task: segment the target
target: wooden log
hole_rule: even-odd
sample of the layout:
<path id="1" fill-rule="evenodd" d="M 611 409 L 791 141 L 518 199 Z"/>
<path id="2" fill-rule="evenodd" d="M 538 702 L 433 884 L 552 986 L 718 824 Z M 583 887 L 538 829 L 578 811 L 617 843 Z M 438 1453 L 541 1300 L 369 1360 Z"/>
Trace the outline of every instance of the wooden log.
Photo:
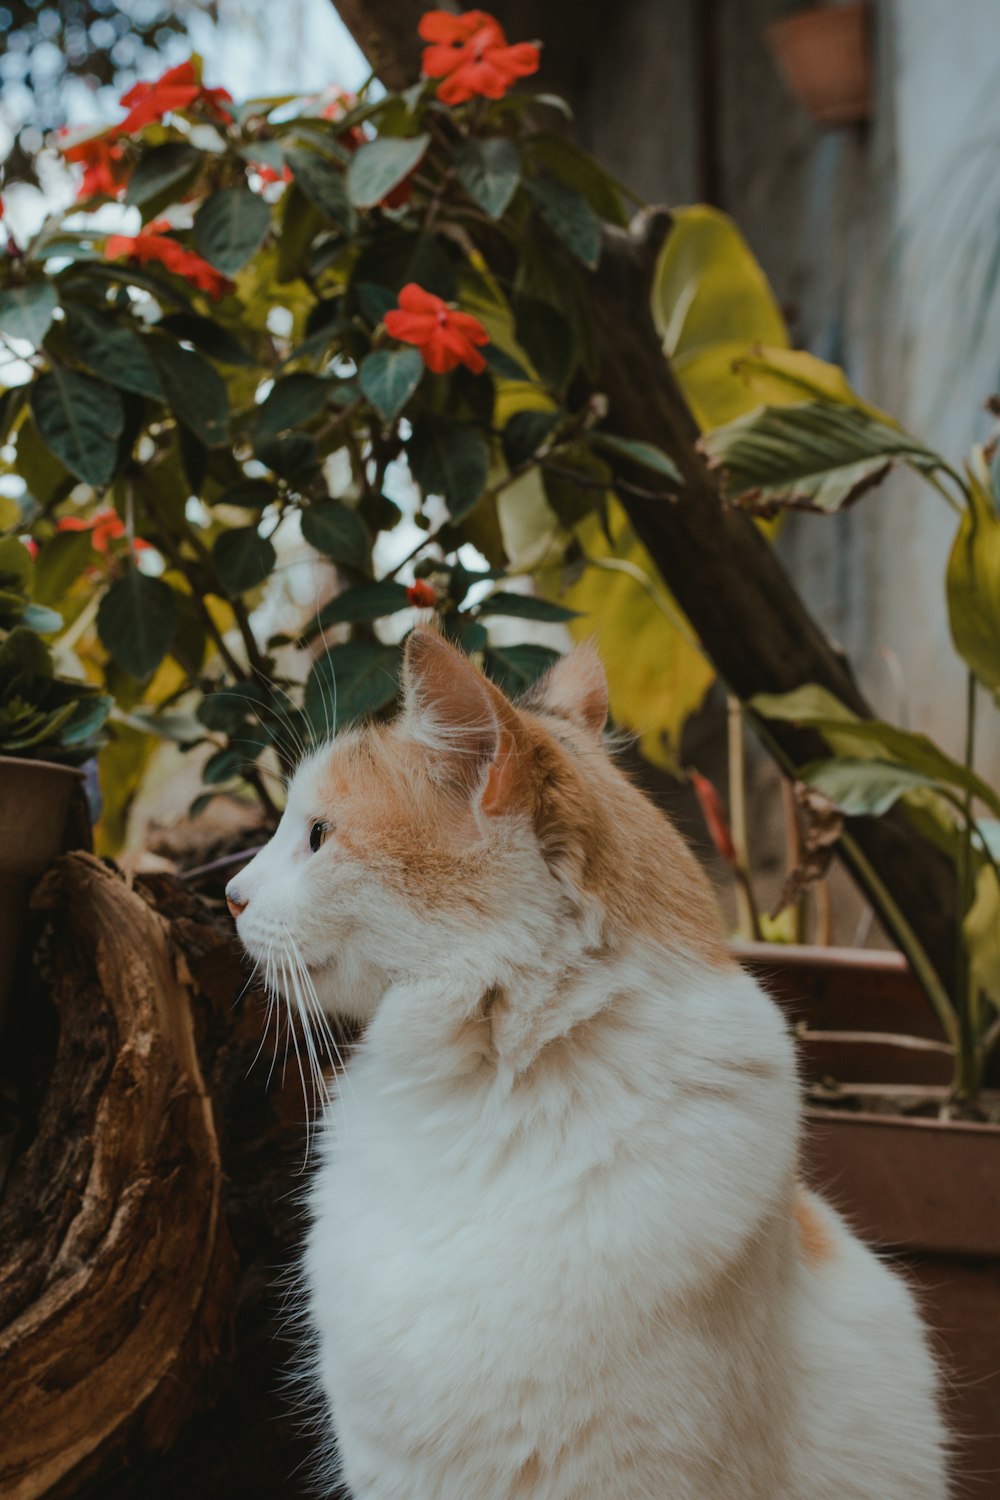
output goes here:
<path id="1" fill-rule="evenodd" d="M 296 1204 L 304 1159 L 303 1112 L 298 1077 L 265 1092 L 266 1068 L 250 1071 L 264 1016 L 256 996 L 233 1010 L 248 973 L 230 924 L 173 877 L 146 878 L 132 890 L 118 872 L 85 854 L 60 860 L 36 890 L 43 983 L 25 990 L 3 1069 L 6 1076 L 39 1053 L 36 1021 L 50 1004 L 58 1027 L 36 1113 L 13 1159 L 0 1204 L 0 1392 L 0 1493 L 8 1500 L 92 1496 L 107 1500 L 215 1500 L 230 1494 L 269 1500 L 295 1492 L 290 1477 L 311 1459 L 312 1446 L 281 1388 L 293 1362 L 281 1270 L 294 1264 L 302 1221 Z"/>

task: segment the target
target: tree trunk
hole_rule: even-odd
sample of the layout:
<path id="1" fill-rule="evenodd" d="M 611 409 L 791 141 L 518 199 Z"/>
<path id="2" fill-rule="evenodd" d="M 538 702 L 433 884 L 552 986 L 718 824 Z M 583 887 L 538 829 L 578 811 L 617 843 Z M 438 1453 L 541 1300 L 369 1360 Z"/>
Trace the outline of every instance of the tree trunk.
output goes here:
<path id="1" fill-rule="evenodd" d="M 267 1063 L 252 1069 L 264 1021 L 258 995 L 233 1008 L 248 974 L 230 924 L 173 877 L 145 878 L 132 890 L 118 873 L 86 854 L 58 861 L 36 891 L 43 983 L 24 964 L 2 1052 L 5 1097 L 15 1079 L 18 1137 L 0 1203 L 0 1388 L 4 1393 L 0 1443 L 0 1493 L 8 1500 L 91 1498 L 95 1500 L 272 1500 L 303 1493 L 313 1446 L 282 1388 L 293 1366 L 281 1273 L 294 1267 L 302 1223 L 295 1201 L 305 1154 L 300 1080 L 266 1090 Z"/>
<path id="2" fill-rule="evenodd" d="M 651 209 L 638 216 L 630 233 L 606 228 L 603 254 L 587 288 L 601 367 L 593 388 L 608 395 L 610 432 L 659 445 L 676 461 L 685 481 L 674 502 L 638 498 L 630 488 L 619 493 L 631 523 L 729 688 L 744 701 L 757 693 L 789 691 L 809 682 L 824 686 L 862 717 L 873 717 L 842 654 L 836 650 L 810 614 L 775 553 L 748 517 L 727 506 L 694 446 L 699 432 L 660 346 L 648 303 L 656 255 L 671 224 L 667 209 Z M 899 807 L 882 819 L 854 820 L 849 827 L 879 880 L 888 888 L 950 993 L 954 986 L 957 896 L 954 865 Z M 387 80 L 410 83 L 420 72 L 421 44 L 409 10 L 402 16 L 396 0 L 353 0 L 337 7 L 362 49 Z M 819 738 L 778 723 L 769 726 L 774 741 L 796 765 L 823 752 Z M 864 872 L 847 860 L 852 873 L 868 894 Z M 636 484 L 648 486 L 649 473 L 636 469 Z M 369 49 L 371 37 L 378 37 L 378 53 Z M 499 5 L 501 20 L 511 6 Z"/>

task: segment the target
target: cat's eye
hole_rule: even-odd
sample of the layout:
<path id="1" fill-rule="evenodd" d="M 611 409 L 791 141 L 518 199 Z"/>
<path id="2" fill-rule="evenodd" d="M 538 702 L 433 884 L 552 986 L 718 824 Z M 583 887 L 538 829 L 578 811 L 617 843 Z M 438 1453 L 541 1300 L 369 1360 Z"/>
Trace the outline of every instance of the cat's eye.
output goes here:
<path id="1" fill-rule="evenodd" d="M 316 820 L 311 825 L 309 835 L 309 844 L 311 852 L 316 853 L 321 846 L 329 830 L 329 825 L 322 821 Z"/>

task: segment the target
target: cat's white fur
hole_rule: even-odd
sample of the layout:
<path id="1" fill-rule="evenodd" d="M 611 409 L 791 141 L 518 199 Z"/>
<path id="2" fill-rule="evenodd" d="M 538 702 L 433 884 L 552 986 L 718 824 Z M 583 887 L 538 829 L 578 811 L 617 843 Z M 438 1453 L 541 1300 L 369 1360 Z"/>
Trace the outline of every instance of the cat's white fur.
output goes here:
<path id="1" fill-rule="evenodd" d="M 241 936 L 256 957 L 292 938 L 323 1004 L 369 1022 L 327 1119 L 304 1267 L 317 1375 L 333 1418 L 343 1476 L 356 1500 L 944 1500 L 945 1437 L 936 1402 L 936 1374 L 913 1298 L 900 1278 L 863 1246 L 830 1207 L 797 1187 L 798 1093 L 791 1040 L 776 1008 L 747 973 L 705 955 L 698 933 L 661 940 L 642 923 L 610 935 L 598 892 L 581 888 L 510 799 L 483 813 L 484 766 L 502 756 L 502 735 L 457 747 L 447 734 L 448 703 L 422 704 L 411 652 L 408 713 L 395 733 L 408 739 L 410 759 L 402 794 L 420 798 L 412 757 L 466 753 L 480 769 L 460 789 L 472 811 L 454 839 L 463 859 L 478 838 L 484 854 L 466 881 L 497 893 L 492 905 L 427 898 L 392 864 L 332 831 L 318 854 L 309 853 L 309 829 L 337 797 L 328 748 L 299 767 L 277 835 L 237 880 Z M 580 716 L 563 743 L 568 754 L 607 758 Z M 572 720 L 572 668 L 550 688 L 557 712 Z M 400 742 L 383 738 L 376 756 L 391 757 Z"/>

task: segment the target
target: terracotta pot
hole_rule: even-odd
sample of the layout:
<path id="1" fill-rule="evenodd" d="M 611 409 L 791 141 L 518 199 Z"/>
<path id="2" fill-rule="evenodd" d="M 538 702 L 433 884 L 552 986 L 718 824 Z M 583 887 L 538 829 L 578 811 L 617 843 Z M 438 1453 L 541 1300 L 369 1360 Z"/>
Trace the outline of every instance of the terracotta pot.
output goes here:
<path id="1" fill-rule="evenodd" d="M 969 1500 L 993 1500 L 1000 1491 L 1000 1126 L 809 1107 L 803 1171 L 867 1239 L 896 1257 L 918 1293 L 944 1368 L 946 1412 L 955 1438 L 954 1492 Z M 827 1079 L 882 1100 L 914 1089 L 947 1092 L 951 1062 L 930 1007 L 901 954 L 740 944 L 737 955 L 755 972 L 797 1027 L 804 1083 L 815 1086 Z"/>
<path id="2" fill-rule="evenodd" d="M 779 68 L 792 94 L 821 124 L 833 126 L 856 123 L 869 119 L 872 112 L 872 81 L 870 55 L 870 9 L 865 0 L 854 3 L 822 5 L 793 12 L 770 23 L 765 34 Z"/>
<path id="3" fill-rule="evenodd" d="M 68 817 L 74 794 L 82 785 L 82 774 L 78 770 L 50 762 L 0 756 L 0 1024 L 5 1011 L 30 885 L 64 849 Z"/>

